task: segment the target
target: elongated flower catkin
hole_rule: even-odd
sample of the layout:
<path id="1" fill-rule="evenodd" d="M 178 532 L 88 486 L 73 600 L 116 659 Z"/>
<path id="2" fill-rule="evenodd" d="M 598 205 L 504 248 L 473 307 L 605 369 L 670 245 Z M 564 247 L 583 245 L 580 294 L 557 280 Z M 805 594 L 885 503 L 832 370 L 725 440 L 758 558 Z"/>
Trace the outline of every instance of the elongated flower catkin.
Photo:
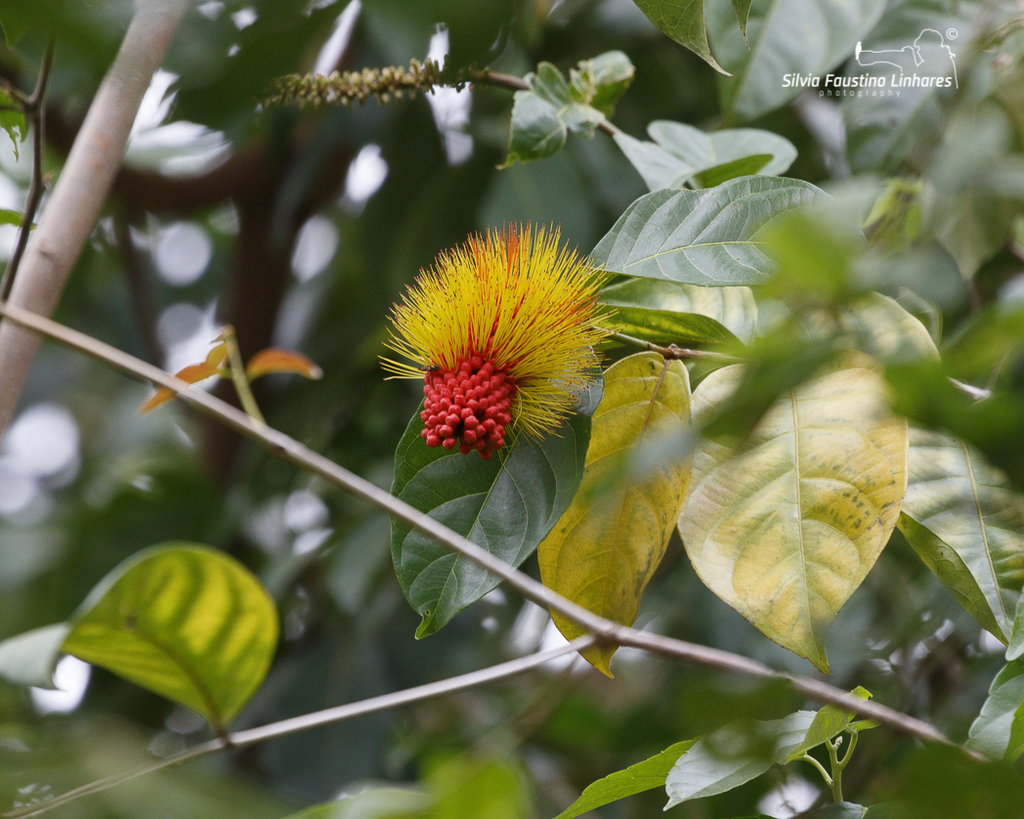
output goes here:
<path id="1" fill-rule="evenodd" d="M 598 328 L 610 318 L 596 302 L 604 279 L 575 251 L 559 247 L 559 231 L 528 225 L 513 226 L 470 237 L 464 245 L 440 255 L 431 269 L 423 271 L 392 311 L 388 347 L 411 363 L 383 359 L 383 368 L 396 377 L 424 379 L 423 437 L 428 446 L 458 447 L 464 455 L 476 450 L 486 460 L 503 445 L 511 429 L 537 439 L 558 427 L 571 409 L 576 398 L 594 376 L 594 345 L 609 332 Z"/>

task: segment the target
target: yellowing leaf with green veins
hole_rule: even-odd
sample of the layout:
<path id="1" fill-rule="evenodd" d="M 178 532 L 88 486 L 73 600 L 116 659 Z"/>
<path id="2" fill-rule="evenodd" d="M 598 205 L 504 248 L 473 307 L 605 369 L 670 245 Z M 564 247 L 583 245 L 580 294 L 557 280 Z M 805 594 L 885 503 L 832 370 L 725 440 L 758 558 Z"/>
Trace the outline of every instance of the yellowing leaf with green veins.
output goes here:
<path id="1" fill-rule="evenodd" d="M 827 672 L 823 635 L 838 611 L 863 580 L 886 543 L 897 520 L 907 484 L 907 427 L 889 413 L 884 382 L 872 360 L 855 352 L 778 400 L 763 417 L 741 452 L 731 440 L 702 441 L 696 452 L 690 490 L 678 526 L 693 567 L 706 585 L 770 638 Z M 694 421 L 700 426 L 730 396 L 741 378 L 741 364 L 720 369 L 704 380 L 694 395 Z"/>
<path id="2" fill-rule="evenodd" d="M 1005 644 L 1010 639 L 1016 607 L 1024 579 L 1024 498 L 1009 485 L 1005 475 L 985 462 L 980 454 L 962 441 L 943 433 L 911 429 L 909 465 L 910 478 L 903 514 L 899 527 L 908 541 L 964 607 L 987 629 Z"/>
<path id="3" fill-rule="evenodd" d="M 573 502 L 537 550 L 543 584 L 592 612 L 625 625 L 634 623 L 642 594 L 662 558 L 687 490 L 691 467 L 688 442 L 690 395 L 688 372 L 679 360 L 668 364 L 656 353 L 641 353 L 616 362 L 605 374 L 604 395 L 595 413 L 582 484 Z M 607 675 L 614 647 L 588 649 L 582 656 Z M 578 626 L 557 613 L 552 616 L 562 634 L 571 639 L 584 633 Z"/>
<path id="4" fill-rule="evenodd" d="M 279 630 L 276 606 L 254 575 L 234 558 L 209 547 L 185 543 L 164 545 L 143 551 L 115 568 L 92 592 L 71 620 L 72 629 L 61 647 L 64 652 L 107 669 L 143 687 L 190 708 L 221 730 L 240 712 L 261 684 L 276 650 Z"/>

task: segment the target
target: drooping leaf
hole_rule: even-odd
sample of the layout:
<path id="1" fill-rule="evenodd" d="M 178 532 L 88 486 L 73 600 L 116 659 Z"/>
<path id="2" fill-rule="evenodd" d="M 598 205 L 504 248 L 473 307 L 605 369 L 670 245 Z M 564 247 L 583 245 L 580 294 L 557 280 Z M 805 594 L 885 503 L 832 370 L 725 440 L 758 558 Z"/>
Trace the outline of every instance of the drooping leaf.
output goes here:
<path id="1" fill-rule="evenodd" d="M 174 375 L 176 377 L 190 384 L 195 384 L 210 378 L 223 375 L 223 371 L 217 366 L 205 362 L 200 364 L 187 366 Z M 138 410 L 139 414 L 146 414 L 163 404 L 173 399 L 176 393 L 166 387 L 159 387 L 152 396 L 143 403 Z"/>
<path id="2" fill-rule="evenodd" d="M 19 211 L 1 208 L 0 209 L 0 225 L 12 225 L 16 227 L 21 227 L 23 216 Z"/>
<path id="3" fill-rule="evenodd" d="M 989 690 L 989 695 L 979 715 L 970 728 L 968 747 L 992 759 L 1010 762 L 1016 761 L 1024 751 L 1024 662 L 1017 660 L 1007 664 L 994 679 Z"/>
<path id="4" fill-rule="evenodd" d="M 667 35 L 698 55 L 717 71 L 727 73 L 712 56 L 707 36 L 705 0 L 634 0 L 651 22 Z"/>
<path id="5" fill-rule="evenodd" d="M 1007 661 L 1012 661 L 1020 658 L 1024 653 L 1024 593 L 1018 600 L 1009 642 L 1005 654 Z"/>
<path id="6" fill-rule="evenodd" d="M 588 786 L 577 800 L 564 811 L 554 819 L 569 819 L 615 801 L 649 790 L 664 787 L 667 775 L 681 755 L 690 749 L 697 740 L 690 740 L 674 744 L 658 754 L 599 780 Z"/>
<path id="7" fill-rule="evenodd" d="M 106 669 L 195 711 L 221 730 L 241 711 L 262 682 L 276 649 L 279 627 L 275 604 L 256 578 L 242 564 L 218 550 L 198 545 L 173 543 L 147 549 L 122 563 L 97 585 L 70 621 L 72 627 L 61 650 Z"/>
<path id="8" fill-rule="evenodd" d="M 682 802 L 726 792 L 745 783 L 767 771 L 775 764 L 783 764 L 792 750 L 806 734 L 815 716 L 813 712 L 798 711 L 780 720 L 756 722 L 748 726 L 729 725 L 698 741 L 680 757 L 666 778 L 666 790 L 669 797 L 665 810 Z"/>
<path id="9" fill-rule="evenodd" d="M 593 58 L 581 61 L 576 68 L 570 69 L 570 85 L 572 97 L 576 102 L 586 104 L 599 111 L 606 117 L 612 117 L 615 104 L 632 82 L 635 74 L 635 68 L 627 56 L 622 51 L 610 51 Z"/>
<path id="10" fill-rule="evenodd" d="M 61 651 L 61 647 L 72 627 L 66 623 L 60 623 L 43 627 L 12 637 L 0 642 L 0 676 L 17 685 L 53 688 L 53 673 Z"/>
<path id="11" fill-rule="evenodd" d="M 764 283 L 774 267 L 762 250 L 761 231 L 779 215 L 795 208 L 810 206 L 826 195 L 812 184 L 796 180 L 754 176 L 733 179 L 716 188 L 704 191 L 664 190 L 645 195 L 632 204 L 595 248 L 592 259 L 610 272 L 698 285 L 747 285 Z"/>
<path id="12" fill-rule="evenodd" d="M 911 429 L 909 463 L 910 481 L 902 513 L 920 526 L 901 525 L 901 532 L 954 595 L 981 624 L 1005 644 L 1010 638 L 1015 611 L 1024 579 L 1024 499 L 1013 489 L 1000 471 L 988 465 L 977 452 L 963 442 L 945 433 Z"/>
<path id="13" fill-rule="evenodd" d="M 850 727 L 853 714 L 832 704 L 823 707 L 816 714 L 803 739 L 788 755 L 787 762 L 796 760 L 803 756 L 806 752 L 834 738 Z M 870 699 L 872 695 L 864 687 L 858 686 L 850 693 L 864 700 Z"/>
<path id="14" fill-rule="evenodd" d="M 907 424 L 888 413 L 885 384 L 871 359 L 852 352 L 794 390 L 787 390 L 765 413 L 739 453 L 733 439 L 703 440 L 696 453 L 690 493 L 678 524 L 690 561 L 705 584 L 770 638 L 827 672 L 823 635 L 834 616 L 865 577 L 887 541 L 896 522 L 907 483 Z M 704 424 L 733 393 L 742 376 L 740 365 L 720 369 L 703 381 L 694 396 L 694 421 Z"/>
<path id="15" fill-rule="evenodd" d="M 250 381 L 254 380 L 265 375 L 275 373 L 293 373 L 315 381 L 323 377 L 323 372 L 321 368 L 305 356 L 293 351 L 270 348 L 261 351 L 253 355 L 246 366 L 246 375 Z M 216 350 L 210 353 L 215 355 Z"/>
<path id="16" fill-rule="evenodd" d="M 789 102 L 803 89 L 793 83 L 786 85 L 785 76 L 793 74 L 819 76 L 835 68 L 854 51 L 856 44 L 877 22 L 885 6 L 884 0 L 770 0 L 750 5 L 745 41 L 736 24 L 734 9 L 722 2 L 708 6 L 708 33 L 720 62 L 733 76 L 721 80 L 723 109 L 742 120 L 754 119 Z"/>
<path id="17" fill-rule="evenodd" d="M 733 7 L 741 33 L 746 43 L 748 34 L 746 32 L 752 0 L 732 0 Z"/>
<path id="18" fill-rule="evenodd" d="M 758 174 L 772 159 L 771 154 L 756 154 L 726 162 L 701 171 L 695 174 L 691 183 L 695 188 L 711 188 L 738 177 Z"/>
<path id="19" fill-rule="evenodd" d="M 638 307 L 680 314 L 697 314 L 711 318 L 745 343 L 751 339 L 757 326 L 758 308 L 750 288 L 744 286 L 734 287 L 707 287 L 647 279 L 631 279 L 604 288 L 601 295 L 601 302 L 620 309 L 626 307 Z"/>
<path id="20" fill-rule="evenodd" d="M 753 128 L 740 128 L 706 132 L 687 124 L 664 120 L 657 120 L 648 125 L 648 132 L 655 143 L 700 171 L 754 155 L 769 154 L 772 159 L 756 172 L 768 176 L 776 176 L 785 173 L 797 156 L 797 150 L 790 141 L 772 132 Z"/>
<path id="21" fill-rule="evenodd" d="M 513 567 L 520 565 L 534 550 L 570 504 L 583 477 L 586 454 L 591 432 L 591 417 L 601 397 L 601 387 L 595 384 L 580 399 L 579 410 L 557 431 L 538 443 L 520 438 L 504 457 L 484 461 L 475 454 L 465 456 L 425 445 L 420 434 L 424 424 L 416 413 L 397 447 L 393 494 L 478 544 Z M 498 579 L 469 561 L 454 554 L 403 523 L 392 522 L 392 555 L 398 578 L 406 599 L 424 617 L 416 633 L 420 638 L 436 632 L 462 610 L 498 585 Z"/>
<path id="22" fill-rule="evenodd" d="M 630 626 L 635 621 L 642 593 L 663 556 L 686 491 L 690 470 L 690 456 L 664 457 L 642 451 L 645 446 L 668 451 L 686 438 L 689 422 L 689 381 L 686 369 L 679 360 L 668 364 L 656 353 L 640 353 L 617 362 L 605 374 L 605 394 L 596 411 L 583 480 L 578 495 L 537 550 L 543 584 L 576 603 L 604 617 Z M 607 675 L 614 647 L 595 647 L 582 655 Z M 569 640 L 585 632 L 556 612 L 552 619 Z M 631 474 L 630 457 L 654 456 L 654 462 L 642 477 Z"/>

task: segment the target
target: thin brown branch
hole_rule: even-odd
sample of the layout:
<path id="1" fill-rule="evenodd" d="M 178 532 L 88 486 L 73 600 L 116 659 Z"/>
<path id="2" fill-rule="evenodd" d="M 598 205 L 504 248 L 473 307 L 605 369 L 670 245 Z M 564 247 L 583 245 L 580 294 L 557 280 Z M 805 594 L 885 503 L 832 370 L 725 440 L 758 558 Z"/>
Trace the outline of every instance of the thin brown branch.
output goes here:
<path id="1" fill-rule="evenodd" d="M 23 106 L 27 123 L 33 134 L 33 166 L 29 190 L 15 247 L 0 281 L 0 300 L 7 301 L 20 263 L 25 251 L 38 207 L 45 189 L 45 180 L 43 174 L 43 162 L 45 147 L 45 130 L 46 118 L 44 100 L 53 59 L 53 38 L 48 41 L 44 52 L 35 89 Z"/>
<path id="2" fill-rule="evenodd" d="M 275 722 L 264 726 L 228 734 L 167 758 L 73 789 L 44 802 L 23 807 L 0 815 L 0 819 L 18 819 L 38 815 L 83 797 L 103 791 L 141 776 L 204 757 L 223 750 L 241 748 L 318 727 L 341 722 L 414 703 L 435 699 L 524 673 L 572 652 L 585 650 L 594 644 L 596 638 L 585 636 L 559 648 L 533 654 L 487 668 L 444 680 Z"/>
<path id="3" fill-rule="evenodd" d="M 146 363 L 92 337 L 10 304 L 0 304 L 0 315 L 30 331 L 48 337 L 134 376 L 167 388 L 193 408 L 219 419 L 223 424 L 269 448 L 275 454 L 416 529 L 444 547 L 468 559 L 505 581 L 528 599 L 566 617 L 590 632 L 599 644 L 627 646 L 706 667 L 757 678 L 786 681 L 797 691 L 819 702 L 828 703 L 889 726 L 895 732 L 951 746 L 950 740 L 928 723 L 872 701 L 866 701 L 826 683 L 776 670 L 749 658 L 729 652 L 623 626 L 588 611 L 507 564 L 429 516 L 271 427 L 261 425 L 234 407 Z"/>

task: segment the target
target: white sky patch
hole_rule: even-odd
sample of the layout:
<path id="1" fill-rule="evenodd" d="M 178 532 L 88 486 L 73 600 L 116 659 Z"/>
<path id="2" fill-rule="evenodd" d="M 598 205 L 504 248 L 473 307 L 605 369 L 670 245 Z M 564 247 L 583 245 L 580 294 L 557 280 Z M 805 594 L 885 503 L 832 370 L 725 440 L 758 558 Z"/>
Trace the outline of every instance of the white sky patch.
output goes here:
<path id="1" fill-rule="evenodd" d="M 203 362 L 221 329 L 215 320 L 216 312 L 216 302 L 212 302 L 204 309 L 189 303 L 179 303 L 172 305 L 161 313 L 157 323 L 157 335 L 165 351 L 165 368 L 171 372 L 176 372 L 186 366 Z"/>
<path id="2" fill-rule="evenodd" d="M 331 35 L 319 53 L 313 69 L 314 74 L 328 74 L 335 70 L 342 56 L 348 47 L 357 21 L 362 8 L 362 0 L 351 0 L 338 17 Z"/>
<path id="3" fill-rule="evenodd" d="M 450 165 L 458 165 L 469 159 L 473 152 L 473 138 L 464 131 L 469 122 L 472 100 L 471 90 L 467 86 L 460 90 L 443 87 L 435 87 L 431 93 L 426 95 L 434 116 L 436 125 L 444 143 L 448 159 Z M 449 39 L 447 30 L 441 30 L 432 36 L 427 58 L 436 61 L 439 66 L 443 65 L 449 49 Z"/>
<path id="4" fill-rule="evenodd" d="M 359 209 L 376 193 L 383 184 L 388 174 L 388 164 L 382 157 L 380 145 L 370 143 L 362 148 L 350 165 L 346 176 L 344 200 Z"/>
<path id="5" fill-rule="evenodd" d="M 19 416 L 9 430 L 4 441 L 4 459 L 9 461 L 21 474 L 36 478 L 46 478 L 57 474 L 74 464 L 78 456 L 79 444 L 79 430 L 73 415 L 63 406 L 53 403 L 39 403 L 30 407 Z"/>
<path id="6" fill-rule="evenodd" d="M 81 704 L 87 690 L 91 674 L 91 666 L 75 657 L 65 656 L 57 664 L 54 674 L 55 690 L 31 688 L 30 695 L 34 706 L 40 714 L 57 713 L 71 713 Z"/>
<path id="7" fill-rule="evenodd" d="M 231 15 L 231 19 L 239 30 L 241 30 L 255 23 L 257 19 L 257 13 L 253 7 L 245 7 L 236 12 Z"/>
<path id="8" fill-rule="evenodd" d="M 306 282 L 323 272 L 332 260 L 337 249 L 339 241 L 338 233 L 332 221 L 325 216 L 315 215 L 305 223 L 299 233 L 291 262 L 293 273 L 299 281 Z"/>
<path id="9" fill-rule="evenodd" d="M 169 284 L 176 286 L 186 286 L 198 281 L 208 267 L 212 257 L 213 248 L 212 243 L 206 231 L 194 222 L 176 222 L 160 231 L 157 238 L 153 255 L 155 265 L 162 278 Z"/>
<path id="10" fill-rule="evenodd" d="M 125 161 L 137 167 L 153 168 L 174 175 L 184 175 L 201 173 L 225 159 L 230 150 L 224 134 L 189 121 L 177 121 L 164 124 L 170 114 L 177 91 L 170 90 L 178 75 L 161 69 L 156 72 L 145 95 L 133 125 Z"/>
<path id="11" fill-rule="evenodd" d="M 329 511 L 323 500 L 316 494 L 308 490 L 298 490 L 291 493 L 286 499 L 283 512 L 285 524 L 292 532 L 297 533 L 325 525 L 329 518 Z"/>
<path id="12" fill-rule="evenodd" d="M 803 778 L 796 776 L 789 776 L 786 781 L 765 795 L 758 804 L 758 812 L 780 819 L 788 819 L 809 809 L 819 797 L 819 790 Z"/>

